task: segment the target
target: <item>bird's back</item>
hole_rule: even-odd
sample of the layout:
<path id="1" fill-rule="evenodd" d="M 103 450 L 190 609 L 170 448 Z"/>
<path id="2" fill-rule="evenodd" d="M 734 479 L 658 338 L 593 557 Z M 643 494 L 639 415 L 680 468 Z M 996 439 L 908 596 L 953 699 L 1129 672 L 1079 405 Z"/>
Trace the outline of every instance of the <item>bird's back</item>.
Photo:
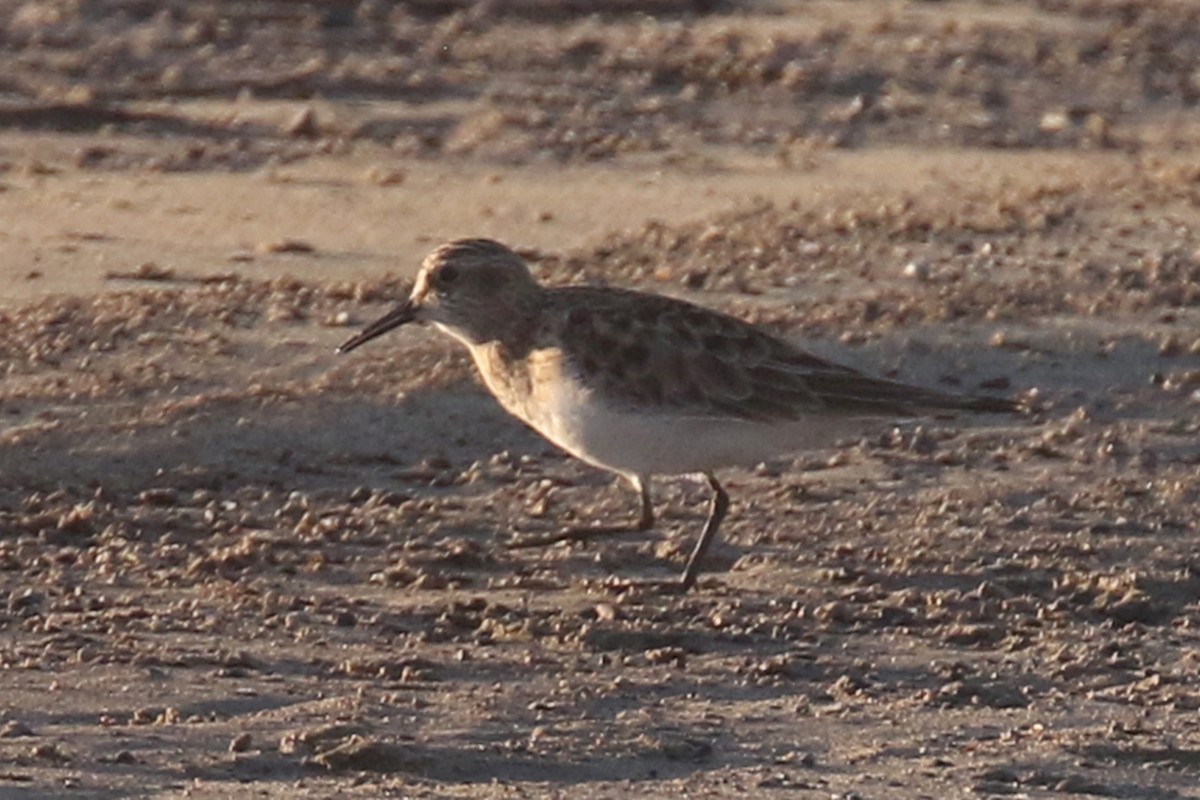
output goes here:
<path id="1" fill-rule="evenodd" d="M 855 416 L 899 416 L 940 409 L 997 412 L 1016 411 L 1018 405 L 1007 399 L 956 395 L 873 377 L 813 355 L 742 320 L 674 298 L 619 289 L 591 287 L 563 287 L 547 290 L 539 340 L 561 346 L 565 361 L 583 383 L 615 405 L 665 413 L 769 423 L 793 419 L 815 413 Z"/>

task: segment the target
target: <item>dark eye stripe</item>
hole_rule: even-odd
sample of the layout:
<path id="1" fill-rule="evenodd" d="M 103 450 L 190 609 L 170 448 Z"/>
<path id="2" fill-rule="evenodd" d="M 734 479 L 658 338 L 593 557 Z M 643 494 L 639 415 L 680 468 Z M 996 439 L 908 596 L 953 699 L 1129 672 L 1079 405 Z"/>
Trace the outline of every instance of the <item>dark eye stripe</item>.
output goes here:
<path id="1" fill-rule="evenodd" d="M 436 282 L 440 285 L 448 285 L 454 283 L 458 277 L 458 269 L 453 265 L 443 265 L 437 272 Z"/>

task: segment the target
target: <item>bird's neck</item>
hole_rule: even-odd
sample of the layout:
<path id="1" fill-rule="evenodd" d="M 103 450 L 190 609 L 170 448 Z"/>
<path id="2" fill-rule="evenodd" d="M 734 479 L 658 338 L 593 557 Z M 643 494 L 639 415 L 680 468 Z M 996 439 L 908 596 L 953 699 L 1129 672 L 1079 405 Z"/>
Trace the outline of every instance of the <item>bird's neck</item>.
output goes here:
<path id="1" fill-rule="evenodd" d="M 458 340 L 472 350 L 486 346 L 498 348 L 507 358 L 522 359 L 535 345 L 540 322 L 538 308 L 525 308 L 509 306 L 498 306 L 491 311 L 488 319 L 474 318 L 469 324 L 461 325 L 439 321 L 434 323 L 437 328 Z"/>
<path id="2" fill-rule="evenodd" d="M 522 356 L 516 357 L 502 342 L 493 341 L 481 344 L 468 344 L 469 349 L 481 378 L 487 387 L 505 409 L 519 418 L 528 422 L 530 418 L 528 404 L 532 391 L 532 380 L 528 360 Z"/>

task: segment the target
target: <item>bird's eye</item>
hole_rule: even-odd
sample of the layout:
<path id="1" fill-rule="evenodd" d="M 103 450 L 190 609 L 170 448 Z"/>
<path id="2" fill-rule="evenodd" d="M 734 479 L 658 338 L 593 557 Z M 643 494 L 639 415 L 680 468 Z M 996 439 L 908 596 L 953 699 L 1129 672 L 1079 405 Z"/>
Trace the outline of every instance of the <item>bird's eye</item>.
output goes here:
<path id="1" fill-rule="evenodd" d="M 454 265 L 446 265 L 437 270 L 437 283 L 441 286 L 447 286 L 453 284 L 457 279 L 459 275 L 458 270 Z"/>

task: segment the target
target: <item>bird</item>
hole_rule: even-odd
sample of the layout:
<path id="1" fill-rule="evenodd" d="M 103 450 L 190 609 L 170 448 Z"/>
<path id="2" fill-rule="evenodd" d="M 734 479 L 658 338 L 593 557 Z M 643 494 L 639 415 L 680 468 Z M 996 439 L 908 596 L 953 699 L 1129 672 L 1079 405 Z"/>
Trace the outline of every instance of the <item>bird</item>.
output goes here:
<path id="1" fill-rule="evenodd" d="M 653 476 L 702 475 L 712 492 L 707 519 L 677 580 L 629 582 L 681 593 L 692 589 L 729 508 L 729 495 L 715 474 L 721 468 L 752 465 L 789 453 L 828 446 L 879 421 L 945 412 L 1010 413 L 1022 410 L 1015 399 L 949 393 L 873 376 L 818 356 L 737 317 L 668 296 L 608 286 L 541 285 L 518 252 L 492 239 L 466 237 L 437 246 L 423 261 L 408 298 L 336 348 L 343 354 L 408 323 L 429 323 L 466 346 L 487 389 L 507 411 L 573 457 L 623 477 L 639 495 L 639 513 L 632 526 L 595 528 L 597 532 L 652 529 L 655 519 L 650 490 Z"/>

